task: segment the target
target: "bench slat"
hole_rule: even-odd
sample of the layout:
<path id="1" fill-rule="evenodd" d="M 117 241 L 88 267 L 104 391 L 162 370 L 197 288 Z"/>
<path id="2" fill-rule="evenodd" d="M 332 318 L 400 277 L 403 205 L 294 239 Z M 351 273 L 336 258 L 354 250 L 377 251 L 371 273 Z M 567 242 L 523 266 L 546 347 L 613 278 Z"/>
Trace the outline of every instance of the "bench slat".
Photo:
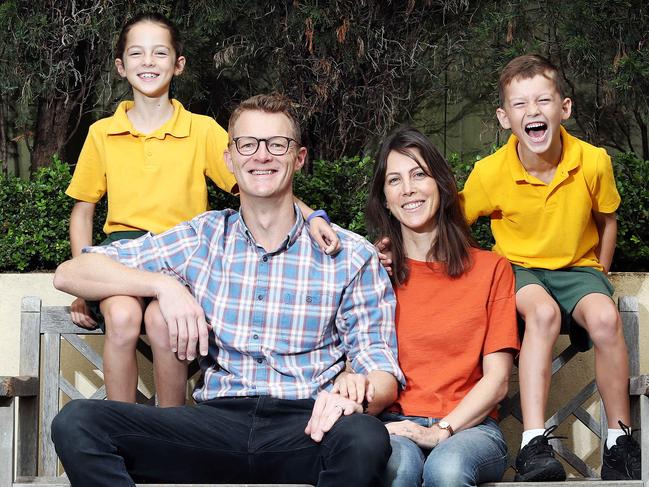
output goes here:
<path id="1" fill-rule="evenodd" d="M 15 397 L 36 396 L 38 393 L 39 385 L 39 381 L 37 377 L 25 377 L 21 376 L 17 377 L 11 376 L 0 376 L 0 397 Z"/>

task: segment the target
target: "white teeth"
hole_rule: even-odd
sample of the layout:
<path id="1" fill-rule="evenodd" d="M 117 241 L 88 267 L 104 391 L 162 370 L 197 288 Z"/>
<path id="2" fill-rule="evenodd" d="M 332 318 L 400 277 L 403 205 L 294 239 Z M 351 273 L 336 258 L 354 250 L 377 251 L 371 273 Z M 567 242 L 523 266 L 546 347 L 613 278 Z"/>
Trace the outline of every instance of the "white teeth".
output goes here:
<path id="1" fill-rule="evenodd" d="M 139 75 L 142 78 L 155 78 L 159 75 L 152 73 L 144 73 Z"/>
<path id="2" fill-rule="evenodd" d="M 254 170 L 250 172 L 254 175 L 269 175 L 273 173 L 273 171 L 271 170 Z"/>
<path id="3" fill-rule="evenodd" d="M 543 127 L 545 126 L 545 124 L 541 122 L 537 122 L 535 123 L 531 123 L 526 125 L 526 128 L 531 129 Z"/>
<path id="4" fill-rule="evenodd" d="M 403 205 L 402 207 L 407 210 L 414 209 L 420 207 L 423 203 L 422 201 L 418 201 L 416 202 L 410 202 Z"/>

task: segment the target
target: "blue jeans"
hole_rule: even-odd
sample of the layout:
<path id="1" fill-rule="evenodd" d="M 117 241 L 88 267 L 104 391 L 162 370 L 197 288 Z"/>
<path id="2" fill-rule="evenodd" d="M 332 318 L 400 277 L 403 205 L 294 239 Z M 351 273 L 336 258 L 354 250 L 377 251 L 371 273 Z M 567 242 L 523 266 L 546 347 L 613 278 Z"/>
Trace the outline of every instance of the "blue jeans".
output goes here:
<path id="1" fill-rule="evenodd" d="M 341 417 L 318 444 L 303 432 L 314 406 L 314 400 L 285 400 L 260 396 L 240 399 L 220 398 L 191 407 L 160 408 L 111 401 L 75 400 L 67 404 L 55 418 L 52 425 L 52 435 L 58 454 L 73 487 L 133 487 L 136 483 L 255 483 L 307 483 L 324 487 L 348 485 L 368 487 L 379 485 L 390 453 L 389 435 L 381 422 L 373 416 L 362 414 Z"/>
<path id="2" fill-rule="evenodd" d="M 387 465 L 384 479 L 385 485 L 393 487 L 434 486 L 453 487 L 458 486 L 475 486 L 485 482 L 493 482 L 501 480 L 507 465 L 507 447 L 501 431 L 496 421 L 488 416 L 481 424 L 458 432 L 431 450 L 423 450 L 410 439 L 397 435 L 390 435 L 392 453 Z M 379 418 L 386 422 L 410 420 L 420 425 L 428 427 L 437 422 L 437 418 L 405 416 L 393 413 L 385 413 Z"/>

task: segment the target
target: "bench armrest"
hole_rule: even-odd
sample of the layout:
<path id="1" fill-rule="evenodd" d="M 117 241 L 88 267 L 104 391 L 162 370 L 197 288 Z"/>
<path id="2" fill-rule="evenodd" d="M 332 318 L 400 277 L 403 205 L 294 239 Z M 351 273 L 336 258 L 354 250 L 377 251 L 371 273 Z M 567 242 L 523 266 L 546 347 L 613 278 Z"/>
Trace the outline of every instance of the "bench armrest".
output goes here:
<path id="1" fill-rule="evenodd" d="M 642 375 L 638 376 L 630 377 L 629 388 L 629 394 L 632 396 L 637 396 L 644 395 L 649 397 L 649 375 Z"/>
<path id="2" fill-rule="evenodd" d="M 39 381 L 37 377 L 21 376 L 18 377 L 14 376 L 0 376 L 0 398 L 23 397 L 37 396 L 39 391 Z"/>

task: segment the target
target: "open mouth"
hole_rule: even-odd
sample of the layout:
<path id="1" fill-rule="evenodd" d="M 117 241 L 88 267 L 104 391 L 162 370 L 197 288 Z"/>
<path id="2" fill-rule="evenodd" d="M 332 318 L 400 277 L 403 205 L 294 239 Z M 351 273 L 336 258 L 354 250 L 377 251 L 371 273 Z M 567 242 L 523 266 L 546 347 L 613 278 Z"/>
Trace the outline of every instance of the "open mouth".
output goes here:
<path id="1" fill-rule="evenodd" d="M 142 79 L 153 79 L 158 77 L 159 75 L 155 73 L 140 73 L 142 74 L 138 74 L 138 77 Z"/>
<path id="2" fill-rule="evenodd" d="M 545 134 L 548 128 L 546 123 L 540 122 L 533 122 L 527 124 L 524 129 L 529 136 L 534 139 L 541 139 Z"/>
<path id="3" fill-rule="evenodd" d="M 415 201 L 406 203 L 401 207 L 405 210 L 413 210 L 418 208 L 422 206 L 424 201 L 420 200 L 419 201 Z"/>
<path id="4" fill-rule="evenodd" d="M 251 175 L 256 176 L 261 176 L 270 175 L 275 173 L 278 171 L 271 169 L 267 169 L 263 170 L 252 170 L 248 171 Z"/>

